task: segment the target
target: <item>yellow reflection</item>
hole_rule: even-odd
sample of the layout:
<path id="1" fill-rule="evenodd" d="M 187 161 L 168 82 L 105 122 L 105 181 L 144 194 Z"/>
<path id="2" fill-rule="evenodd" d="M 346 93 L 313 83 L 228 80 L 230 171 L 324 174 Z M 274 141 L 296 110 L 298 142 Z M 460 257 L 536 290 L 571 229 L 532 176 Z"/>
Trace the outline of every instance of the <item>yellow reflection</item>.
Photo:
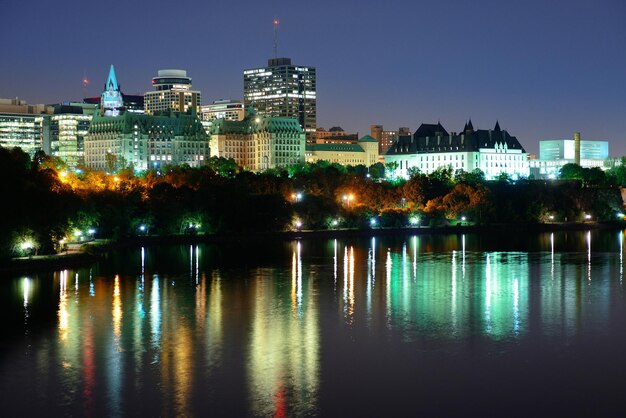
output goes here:
<path id="1" fill-rule="evenodd" d="M 113 329 L 114 335 L 119 342 L 119 338 L 121 334 L 122 306 L 120 294 L 120 282 L 119 275 L 116 275 L 114 281 L 114 286 L 112 308 Z"/>
<path id="2" fill-rule="evenodd" d="M 301 250 L 301 243 L 297 242 L 296 246 L 296 250 L 292 254 L 292 273 L 291 296 L 291 301 L 292 309 L 294 312 L 299 309 L 302 303 L 302 273 Z"/>
<path id="3" fill-rule="evenodd" d="M 354 267 L 355 263 L 354 254 L 354 249 L 351 245 L 349 254 L 348 275 L 348 284 L 349 288 L 348 293 L 348 316 L 350 323 L 352 323 L 354 312 L 355 295 L 354 288 Z"/>
<path id="4" fill-rule="evenodd" d="M 294 313 L 289 302 L 293 293 L 275 286 L 275 282 L 260 276 L 251 282 L 251 291 L 254 296 L 253 303 L 247 370 L 252 416 L 307 416 L 316 410 L 316 400 L 319 383 L 319 356 L 320 348 L 318 303 L 310 280 L 303 282 L 302 290 L 306 296 L 299 311 Z"/>
<path id="5" fill-rule="evenodd" d="M 65 270 L 60 272 L 60 296 L 58 313 L 59 323 L 59 331 L 61 340 L 65 341 L 67 337 L 69 321 L 69 316 L 67 304 L 67 278 L 68 272 Z"/>
<path id="6" fill-rule="evenodd" d="M 213 271 L 210 288 L 209 301 L 208 330 L 208 338 L 209 340 L 207 352 L 208 359 L 208 363 L 212 365 L 217 365 L 220 361 L 222 343 L 223 323 L 224 319 L 222 309 L 222 302 L 223 298 L 222 291 L 222 282 L 218 271 Z"/>

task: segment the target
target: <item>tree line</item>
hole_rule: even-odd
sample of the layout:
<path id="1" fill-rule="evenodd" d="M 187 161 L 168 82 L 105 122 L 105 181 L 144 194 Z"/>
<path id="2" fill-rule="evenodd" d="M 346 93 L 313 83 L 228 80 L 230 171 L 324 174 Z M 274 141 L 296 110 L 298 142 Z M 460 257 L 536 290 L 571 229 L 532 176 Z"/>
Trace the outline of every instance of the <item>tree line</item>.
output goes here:
<path id="1" fill-rule="evenodd" d="M 241 168 L 232 160 L 212 157 L 204 167 L 174 166 L 140 173 L 124 170 L 111 174 L 86 169 L 70 170 L 58 159 L 41 154 L 31 158 L 20 149 L 0 149 L 0 191 L 5 197 L 5 209 L 0 232 L 0 258 L 7 258 L 23 253 L 25 239 L 33 244 L 29 250 L 42 254 L 53 253 L 80 234 L 84 237 L 90 229 L 96 237 L 118 239 L 145 234 L 155 235 L 266 232 L 300 229 L 313 230 L 324 229 L 453 225 L 457 223 L 474 224 L 561 222 L 584 221 L 586 215 L 597 221 L 613 220 L 623 207 L 618 187 L 626 183 L 626 169 L 621 166 L 613 170 L 588 173 L 568 164 L 563 169 L 561 181 L 515 180 L 505 175 L 488 182 L 479 169 L 470 173 L 442 168 L 428 175 L 412 169 L 408 179 L 385 178 L 391 167 L 382 165 L 348 167 L 323 161 L 254 173 Z"/>

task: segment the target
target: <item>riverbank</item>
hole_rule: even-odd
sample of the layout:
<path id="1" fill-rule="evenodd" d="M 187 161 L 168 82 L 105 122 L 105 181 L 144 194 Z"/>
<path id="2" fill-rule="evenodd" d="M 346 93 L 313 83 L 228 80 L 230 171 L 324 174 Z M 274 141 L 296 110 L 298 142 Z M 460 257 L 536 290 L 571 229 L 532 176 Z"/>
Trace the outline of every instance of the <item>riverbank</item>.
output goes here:
<path id="1" fill-rule="evenodd" d="M 276 239 L 293 240 L 321 239 L 357 237 L 405 235 L 433 235 L 499 233 L 505 231 L 517 234 L 531 232 L 577 231 L 594 229 L 611 230 L 618 230 L 626 228 L 626 222 L 609 222 L 603 223 L 589 222 L 585 223 L 510 224 L 474 225 L 464 225 L 433 227 L 424 226 L 416 227 L 390 228 L 311 230 L 243 233 L 237 234 L 203 234 L 158 236 L 154 235 L 133 237 L 120 240 L 95 240 L 74 247 L 74 250 L 58 254 L 15 258 L 0 266 L 0 275 L 24 274 L 40 271 L 63 269 L 84 266 L 95 262 L 107 252 L 128 248 L 169 244 L 186 244 L 236 242 Z"/>

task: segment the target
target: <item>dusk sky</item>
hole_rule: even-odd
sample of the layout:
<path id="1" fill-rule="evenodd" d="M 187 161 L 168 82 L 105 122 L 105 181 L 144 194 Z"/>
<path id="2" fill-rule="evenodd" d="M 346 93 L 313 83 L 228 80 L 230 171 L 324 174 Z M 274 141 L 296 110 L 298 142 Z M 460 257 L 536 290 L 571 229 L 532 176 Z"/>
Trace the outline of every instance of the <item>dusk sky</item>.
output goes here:
<path id="1" fill-rule="evenodd" d="M 43 1 L 0 0 L 0 36 L 2 43 L 0 65 L 0 98 L 20 97 L 31 103 L 53 103 L 101 94 L 110 63 L 114 64 L 123 93 L 142 93 L 151 89 L 150 81 L 160 68 L 184 68 L 193 79 L 194 88 L 202 91 L 204 105 L 220 98 L 242 99 L 243 69 L 264 66 L 272 55 L 272 19 L 280 18 L 279 56 L 291 57 L 294 64 L 317 67 L 318 103 L 318 126 L 328 128 L 338 125 L 349 131 L 367 134 L 372 123 L 383 124 L 387 130 L 407 126 L 414 130 L 421 124 L 440 121 L 450 131 L 459 131 L 470 116 L 475 127 L 489 129 L 499 120 L 502 127 L 518 137 L 528 152 L 537 153 L 539 139 L 572 137 L 574 131 L 581 131 L 583 139 L 610 140 L 610 155 L 626 155 L 626 4 L 623 0 L 427 1 L 261 1 L 249 2 L 184 0 L 142 2 Z M 81 81 L 85 73 L 92 83 L 84 90 Z"/>

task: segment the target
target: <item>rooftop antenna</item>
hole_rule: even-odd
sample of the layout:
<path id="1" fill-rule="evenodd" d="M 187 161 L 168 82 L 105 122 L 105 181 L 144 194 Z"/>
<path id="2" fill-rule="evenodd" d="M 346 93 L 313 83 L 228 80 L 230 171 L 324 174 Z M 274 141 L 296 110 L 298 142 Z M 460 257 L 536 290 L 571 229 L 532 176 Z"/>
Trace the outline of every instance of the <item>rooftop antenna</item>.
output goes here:
<path id="1" fill-rule="evenodd" d="M 274 54 L 274 58 L 277 58 L 278 38 L 278 34 L 279 20 L 276 16 L 273 21 L 274 31 L 273 48 Z"/>

